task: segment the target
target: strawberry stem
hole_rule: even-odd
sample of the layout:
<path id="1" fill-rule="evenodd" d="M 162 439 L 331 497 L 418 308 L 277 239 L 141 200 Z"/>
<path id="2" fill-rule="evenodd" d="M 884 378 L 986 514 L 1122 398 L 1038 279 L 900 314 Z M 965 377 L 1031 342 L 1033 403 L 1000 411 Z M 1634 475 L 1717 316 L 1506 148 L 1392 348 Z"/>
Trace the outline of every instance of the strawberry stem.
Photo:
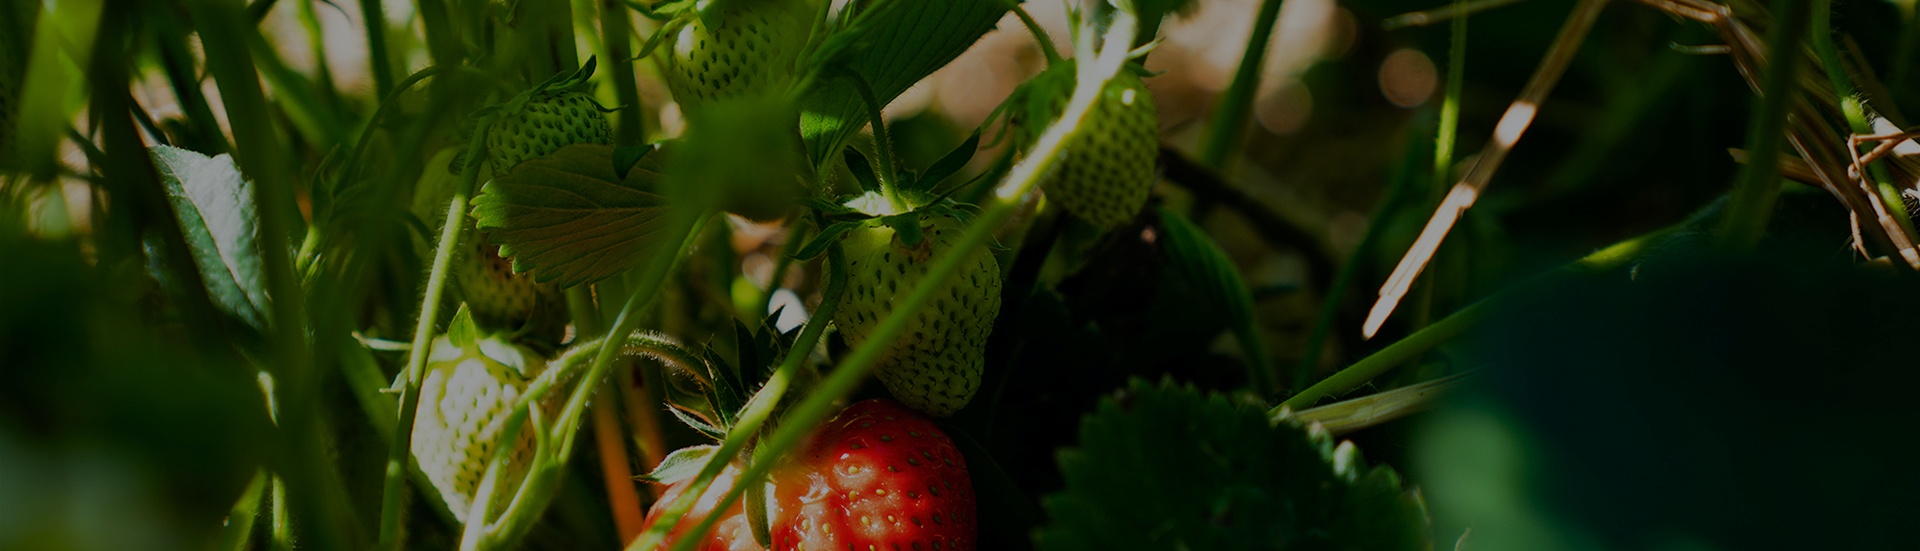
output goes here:
<path id="1" fill-rule="evenodd" d="M 1034 38 L 1045 58 L 1049 67 L 1057 65 L 1064 61 L 1054 44 L 1050 36 L 1031 16 L 1020 4 L 1009 2 L 1012 6 L 1011 10 L 1020 20 L 1022 24 Z"/>
<path id="2" fill-rule="evenodd" d="M 899 186 L 891 143 L 884 120 L 883 107 L 869 84 L 859 74 L 849 69 L 841 71 L 840 77 L 847 79 L 853 83 L 868 111 L 873 138 L 880 168 L 876 172 L 880 182 L 881 193 L 894 208 L 896 213 L 908 212 L 910 208 L 898 194 Z"/>
<path id="3" fill-rule="evenodd" d="M 400 548 L 399 532 L 401 501 L 420 389 L 453 254 L 459 243 L 468 202 L 474 190 L 485 153 L 485 135 L 494 118 L 488 117 L 479 121 L 469 143 L 466 157 L 469 161 L 465 164 L 442 226 L 420 311 L 405 373 L 406 383 L 402 390 L 398 418 L 386 466 L 382 497 L 382 511 L 379 542 L 382 549 L 395 550 Z"/>

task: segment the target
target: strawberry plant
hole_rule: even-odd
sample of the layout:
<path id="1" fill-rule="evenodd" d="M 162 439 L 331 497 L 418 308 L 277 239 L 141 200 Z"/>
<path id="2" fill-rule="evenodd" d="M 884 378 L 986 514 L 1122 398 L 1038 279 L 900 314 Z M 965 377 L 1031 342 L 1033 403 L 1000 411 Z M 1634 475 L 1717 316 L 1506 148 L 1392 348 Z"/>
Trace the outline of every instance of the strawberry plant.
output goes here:
<path id="1" fill-rule="evenodd" d="M 1055 3 L 1000 0 L 55 0 L 0 5 L 0 291 L 0 549 L 292 549 L 971 550 L 1192 549 L 1898 548 L 1909 538 L 1908 401 L 1919 203 L 1920 19 L 1912 1 L 1580 0 L 1575 3 L 1089 0 Z"/>

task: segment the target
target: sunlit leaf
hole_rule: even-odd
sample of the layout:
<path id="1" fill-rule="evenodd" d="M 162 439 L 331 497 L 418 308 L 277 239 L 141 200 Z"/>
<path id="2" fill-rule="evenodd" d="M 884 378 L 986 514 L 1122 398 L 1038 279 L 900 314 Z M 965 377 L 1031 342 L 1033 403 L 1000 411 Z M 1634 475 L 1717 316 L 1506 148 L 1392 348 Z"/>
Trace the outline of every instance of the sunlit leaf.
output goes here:
<path id="1" fill-rule="evenodd" d="M 197 267 L 210 295 L 219 307 L 256 328 L 263 328 L 268 304 L 267 290 L 257 235 L 259 231 L 251 183 L 242 177 L 230 156 L 209 157 L 195 152 L 168 146 L 155 146 L 150 151 Z"/>

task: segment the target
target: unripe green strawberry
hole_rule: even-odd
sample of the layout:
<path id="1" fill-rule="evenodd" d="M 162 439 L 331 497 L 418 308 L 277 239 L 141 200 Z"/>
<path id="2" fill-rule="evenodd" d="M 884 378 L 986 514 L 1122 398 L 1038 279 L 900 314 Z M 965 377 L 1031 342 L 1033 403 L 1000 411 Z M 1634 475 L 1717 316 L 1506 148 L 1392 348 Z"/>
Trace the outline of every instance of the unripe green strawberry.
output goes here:
<path id="1" fill-rule="evenodd" d="M 931 302 L 914 313 L 905 329 L 879 357 L 875 374 L 902 403 L 932 415 L 947 417 L 964 406 L 979 388 L 984 361 L 984 348 L 1000 307 L 1001 279 L 997 262 L 987 250 L 977 250 L 955 277 L 942 283 Z M 964 230 L 964 224 L 949 215 L 928 215 L 921 219 L 922 238 L 918 246 L 906 246 L 890 227 L 861 229 L 849 234 L 847 243 L 848 281 L 833 320 L 849 344 L 858 347 L 868 339 L 883 318 L 903 306 L 908 294 L 925 276 L 937 258 L 953 253 L 953 246 Z"/>
<path id="2" fill-rule="evenodd" d="M 793 82 L 796 61 L 807 40 L 814 11 L 813 2 L 806 0 L 735 0 L 721 8 L 710 27 L 702 17 L 693 17 L 673 36 L 669 45 L 661 49 L 659 63 L 665 80 L 683 111 L 696 111 L 711 102 L 727 99 L 759 96 L 782 91 Z"/>
<path id="3" fill-rule="evenodd" d="M 584 93 L 565 90 L 547 90 L 536 94 L 518 108 L 503 114 L 488 131 L 487 144 L 489 159 L 494 176 L 503 175 L 526 160 L 548 156 L 566 146 L 585 143 L 612 145 L 613 139 L 610 124 L 597 103 Z"/>
<path id="4" fill-rule="evenodd" d="M 458 291 L 477 325 L 489 331 L 523 332 L 523 342 L 545 349 L 555 348 L 564 337 L 567 315 L 564 296 L 556 285 L 536 283 L 530 274 L 515 274 L 512 270 L 511 261 L 499 255 L 499 247 L 487 243 L 479 231 L 470 229 L 463 241 L 463 250 L 455 260 L 451 270 Z"/>
<path id="5" fill-rule="evenodd" d="M 1057 202 L 1074 215 L 1102 227 L 1112 228 L 1132 220 L 1145 204 L 1156 178 L 1154 161 L 1158 153 L 1158 124 L 1155 103 L 1139 76 L 1124 68 L 1106 87 L 1078 131 L 1071 134 L 1061 146 L 1061 157 L 1042 185 L 1049 200 Z M 1017 138 L 1021 149 L 1029 149 L 1040 133 L 1063 114 L 1075 85 L 1075 65 L 1071 62 L 1057 64 L 1035 77 L 1026 87 Z"/>
<path id="6" fill-rule="evenodd" d="M 467 348 L 456 347 L 447 337 L 436 338 L 420 391 L 411 444 L 413 456 L 454 517 L 464 522 L 473 502 L 474 495 L 499 442 L 508 415 L 529 380 L 545 367 L 533 353 L 496 339 L 482 340 Z M 509 445 L 514 447 L 512 458 L 500 477 L 492 506 L 498 511 L 526 475 L 532 455 L 533 437 L 530 424 Z"/>

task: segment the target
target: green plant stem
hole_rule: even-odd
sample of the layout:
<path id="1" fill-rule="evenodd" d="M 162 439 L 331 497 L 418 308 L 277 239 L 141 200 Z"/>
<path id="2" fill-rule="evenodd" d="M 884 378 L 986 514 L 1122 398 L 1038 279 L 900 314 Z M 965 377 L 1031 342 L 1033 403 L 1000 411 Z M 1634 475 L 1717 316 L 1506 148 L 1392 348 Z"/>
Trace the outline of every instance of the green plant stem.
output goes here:
<path id="1" fill-rule="evenodd" d="M 627 146 L 640 145 L 644 140 L 644 122 L 642 102 L 639 95 L 629 48 L 632 36 L 632 26 L 631 15 L 620 0 L 601 0 L 600 9 L 603 41 L 617 98 L 620 103 L 615 138 L 616 145 Z"/>
<path id="2" fill-rule="evenodd" d="M 1832 39 L 1831 12 L 1831 0 L 1815 0 L 1811 12 L 1811 44 L 1835 93 L 1851 133 L 1859 135 L 1869 135 L 1875 133 L 1870 119 Z M 1909 235 L 1916 235 L 1899 190 L 1893 183 L 1893 178 L 1884 163 L 1868 163 L 1861 178 L 1870 178 L 1874 188 L 1891 217 L 1900 224 Z M 1871 150 L 1875 144 L 1850 145 L 1849 148 L 1855 156 L 1862 154 L 1861 148 Z"/>
<path id="3" fill-rule="evenodd" d="M 319 21 L 313 5 L 317 0 L 299 0 L 297 13 L 299 20 L 307 32 L 308 46 L 314 57 L 315 77 L 322 102 L 329 113 L 339 113 L 337 91 L 330 67 L 325 54 L 324 30 Z"/>
<path id="4" fill-rule="evenodd" d="M 1387 226 L 1407 199 L 1408 191 L 1414 188 L 1416 178 L 1411 176 L 1416 152 L 1410 149 L 1402 163 L 1404 173 L 1396 180 L 1387 197 L 1383 199 L 1372 216 L 1360 241 L 1342 264 L 1324 296 L 1312 330 L 1309 335 L 1300 364 L 1290 384 L 1290 388 L 1298 388 L 1306 384 L 1319 368 L 1321 353 L 1338 319 L 1342 304 L 1351 287 L 1358 278 L 1362 266 L 1369 261 L 1371 251 L 1376 247 Z"/>
<path id="5" fill-rule="evenodd" d="M 1768 31 L 1767 69 L 1761 102 L 1753 111 L 1749 120 L 1749 161 L 1743 166 L 1737 186 L 1732 192 L 1727 212 L 1717 237 L 1722 247 L 1735 252 L 1747 252 L 1755 248 L 1764 234 L 1778 193 L 1780 175 L 1776 167 L 1785 139 L 1784 128 L 1788 109 L 1797 95 L 1797 76 L 1801 58 L 1801 39 L 1808 27 L 1810 0 L 1775 0 L 1770 11 L 1775 17 Z"/>
<path id="6" fill-rule="evenodd" d="M 1660 241 L 1676 230 L 1677 226 L 1660 230 L 1618 243 L 1496 294 L 1458 311 L 1359 361 L 1289 398 L 1271 410 L 1271 415 L 1279 415 L 1283 409 L 1302 410 L 1312 406 L 1321 398 L 1343 394 L 1361 386 L 1403 363 L 1470 329 L 1493 308 L 1503 307 L 1512 302 L 1526 300 L 1534 293 L 1547 290 L 1548 284 L 1566 277 L 1587 274 L 1596 274 L 1622 268 L 1635 259 L 1649 246 Z"/>
<path id="7" fill-rule="evenodd" d="M 904 331 L 909 321 L 932 302 L 933 296 L 972 259 L 972 255 L 991 240 L 996 229 L 1012 216 L 1018 201 L 995 201 L 971 224 L 945 255 L 935 261 L 923 278 L 876 328 L 874 332 L 782 419 L 778 426 L 755 448 L 753 458 L 738 477 L 742 481 L 759 480 L 834 410 L 833 404 L 842 399 L 869 376 L 876 360 Z M 1037 141 L 1032 154 L 1015 167 L 997 193 L 1004 198 L 1026 196 L 1059 161 L 1063 141 L 1080 127 L 1101 91 L 1121 70 L 1137 27 L 1132 15 L 1123 11 L 1114 14 L 1105 43 L 1109 46 L 1093 59 L 1091 37 L 1086 35 L 1077 47 L 1082 54 L 1076 89 L 1063 114 Z M 697 480 L 683 499 L 664 515 L 655 527 L 626 549 L 630 551 L 653 550 L 706 487 Z M 674 546 L 673 551 L 691 551 L 720 518 L 711 514 L 683 536 Z M 724 511 L 741 499 L 747 484 L 735 484 L 713 509 Z M 718 452 L 701 473 L 718 472 L 730 456 Z M 742 423 L 729 432 L 728 442 L 745 437 Z M 756 394 L 754 402 L 762 401 L 762 395 Z"/>
<path id="8" fill-rule="evenodd" d="M 657 522 L 630 545 L 629 550 L 656 550 L 669 530 L 679 522 L 727 465 L 760 431 L 781 399 L 807 357 L 812 352 L 831 320 L 844 293 L 844 253 L 839 243 L 829 247 L 826 265 L 830 272 L 821 302 L 791 349 L 765 385 L 750 399 L 719 448 L 677 500 L 669 504 Z"/>
<path id="9" fill-rule="evenodd" d="M 559 358 L 524 391 L 506 420 L 508 427 L 521 427 L 531 417 L 535 425 L 545 427 L 535 407 L 555 386 L 573 379 L 572 374 L 612 348 L 616 356 L 627 357 L 645 355 L 695 371 L 704 363 L 698 355 L 667 339 L 650 333 L 637 332 L 628 334 L 622 347 L 607 347 L 607 340 L 588 342 L 571 348 Z M 470 529 L 462 547 L 501 548 L 522 537 L 540 517 L 540 511 L 564 472 L 565 459 L 550 443 L 550 431 L 536 430 L 536 462 L 498 521 L 486 529 L 483 541 Z M 511 446 L 497 446 L 489 468 L 489 474 L 507 463 L 513 450 Z M 515 435 L 503 432 L 501 442 L 510 441 Z M 470 514 L 469 519 L 482 517 Z M 556 429 L 561 425 L 550 425 Z"/>
<path id="10" fill-rule="evenodd" d="M 430 353 L 453 251 L 457 250 L 468 202 L 474 190 L 485 151 L 485 134 L 493 119 L 487 118 L 480 120 L 469 142 L 466 158 L 470 160 L 464 167 L 443 223 L 420 311 L 405 373 L 406 383 L 402 389 L 396 427 L 390 447 L 383 486 L 380 537 L 380 549 L 396 550 L 400 548 L 400 509 L 414 421 L 419 399 L 419 388 L 424 377 L 424 365 Z"/>
<path id="11" fill-rule="evenodd" d="M 1008 2 L 1010 9 L 1019 19 L 1022 24 L 1033 37 L 1041 50 L 1049 66 L 1054 66 L 1064 61 L 1054 44 L 1050 36 L 1031 16 L 1018 2 Z"/>
<path id="12" fill-rule="evenodd" d="M 370 67 L 375 83 L 375 93 L 380 96 L 386 96 L 394 87 L 393 76 L 386 38 L 386 25 L 382 0 L 361 0 L 360 4 L 367 43 Z M 324 50 L 315 50 L 314 55 L 324 57 Z"/>
<path id="13" fill-rule="evenodd" d="M 1218 103 L 1211 119 L 1209 134 L 1204 144 L 1202 159 L 1208 166 L 1217 170 L 1221 169 L 1242 140 L 1251 106 L 1259 86 L 1265 56 L 1283 0 L 1263 0 L 1253 22 L 1253 28 L 1242 57 L 1231 82 Z"/>
<path id="14" fill-rule="evenodd" d="M 277 475 L 271 478 L 271 509 L 272 519 L 270 539 L 270 549 L 277 551 L 291 551 L 293 547 L 291 521 L 290 523 L 289 498 L 284 480 Z"/>
<path id="15" fill-rule="evenodd" d="M 806 241 L 810 226 L 794 218 L 789 224 L 790 230 L 785 243 L 766 287 L 760 295 L 757 308 L 752 314 L 756 319 L 768 315 L 775 292 L 780 289 L 784 276 L 790 268 L 799 249 Z"/>
<path id="16" fill-rule="evenodd" d="M 1454 150 L 1458 131 L 1460 104 L 1463 93 L 1468 16 L 1464 13 L 1453 19 L 1451 27 L 1451 42 L 1449 50 L 1446 89 L 1439 116 L 1438 133 L 1435 143 L 1434 166 L 1432 181 L 1437 186 L 1452 180 Z M 1454 0 L 1454 6 L 1458 9 L 1465 5 L 1465 0 Z"/>

